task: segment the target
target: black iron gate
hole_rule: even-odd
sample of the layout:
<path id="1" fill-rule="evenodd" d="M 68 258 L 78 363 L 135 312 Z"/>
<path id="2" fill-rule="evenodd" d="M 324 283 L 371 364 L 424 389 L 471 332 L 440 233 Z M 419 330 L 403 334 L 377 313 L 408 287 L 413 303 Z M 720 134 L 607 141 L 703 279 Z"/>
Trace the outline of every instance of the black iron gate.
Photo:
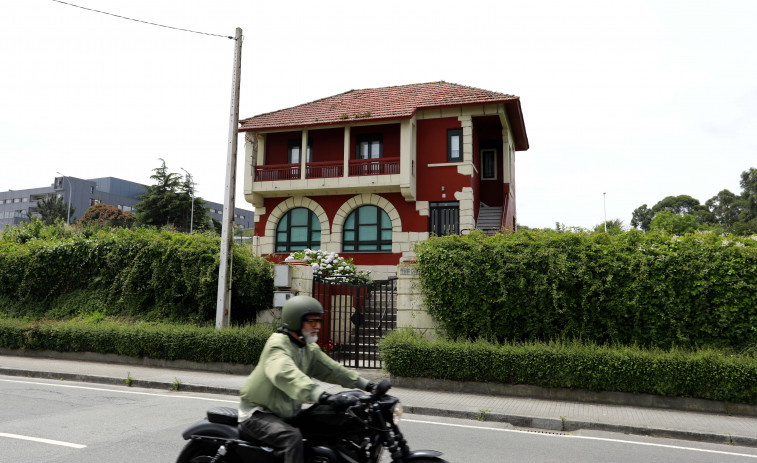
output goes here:
<path id="1" fill-rule="evenodd" d="M 454 235 L 459 234 L 459 202 L 442 202 L 430 203 L 429 220 L 429 230 L 432 235 L 441 236 Z"/>
<path id="2" fill-rule="evenodd" d="M 396 297 L 397 281 L 396 277 L 367 284 L 353 284 L 345 277 L 326 278 L 315 276 L 313 283 L 313 295 L 323 306 L 326 313 L 319 343 L 330 357 L 346 366 L 357 368 L 383 368 L 378 349 L 378 341 L 396 327 Z"/>

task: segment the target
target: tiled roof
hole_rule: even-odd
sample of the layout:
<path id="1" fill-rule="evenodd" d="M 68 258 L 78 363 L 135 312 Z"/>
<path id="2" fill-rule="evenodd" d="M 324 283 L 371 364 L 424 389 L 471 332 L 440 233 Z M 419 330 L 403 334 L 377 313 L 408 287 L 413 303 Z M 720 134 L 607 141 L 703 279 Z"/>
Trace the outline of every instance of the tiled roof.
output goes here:
<path id="1" fill-rule="evenodd" d="M 368 121 L 410 118 L 416 111 L 424 109 L 511 102 L 518 103 L 519 97 L 515 96 L 446 82 L 427 83 L 368 89 L 354 90 L 290 108 L 259 115 L 240 121 L 240 131 L 257 131 L 330 125 L 338 125 L 358 121 Z"/>

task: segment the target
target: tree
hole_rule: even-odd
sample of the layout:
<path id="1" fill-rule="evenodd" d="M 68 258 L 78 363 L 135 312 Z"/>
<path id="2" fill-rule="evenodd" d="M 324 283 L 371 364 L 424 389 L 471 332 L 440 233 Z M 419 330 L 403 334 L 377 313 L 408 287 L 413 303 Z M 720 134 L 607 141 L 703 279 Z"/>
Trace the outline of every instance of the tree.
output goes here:
<path id="1" fill-rule="evenodd" d="M 194 185 L 189 174 L 185 177 L 168 171 L 164 160 L 160 158 L 161 166 L 153 169 L 154 173 L 150 178 L 154 180 L 154 185 L 145 186 L 145 192 L 140 197 L 140 201 L 135 208 L 137 223 L 159 227 L 171 226 L 181 231 L 190 231 L 189 223 L 192 216 L 192 194 Z M 194 196 L 194 216 L 193 229 L 208 229 L 209 225 L 205 208 L 206 201 L 199 197 Z"/>
<path id="2" fill-rule="evenodd" d="M 676 235 L 682 235 L 688 233 L 692 233 L 702 227 L 697 222 L 695 216 L 691 214 L 680 215 L 666 210 L 662 210 L 656 214 L 650 225 L 650 230 L 664 230 Z"/>
<path id="3" fill-rule="evenodd" d="M 634 210 L 632 214 L 631 226 L 635 228 L 640 229 L 644 231 L 649 231 L 651 223 L 655 215 L 655 212 L 648 208 L 647 204 L 643 204 L 643 205 Z"/>
<path id="4" fill-rule="evenodd" d="M 623 231 L 624 227 L 623 221 L 619 219 L 613 219 L 601 223 L 595 226 L 593 230 L 595 232 L 603 232 L 607 231 L 607 233 L 615 235 Z"/>
<path id="5" fill-rule="evenodd" d="M 688 195 L 680 195 L 678 196 L 669 196 L 660 201 L 652 207 L 652 210 L 655 214 L 664 210 L 680 215 L 692 214 L 696 211 L 702 208 L 698 200 Z"/>
<path id="6" fill-rule="evenodd" d="M 40 215 L 42 220 L 46 225 L 50 225 L 54 223 L 59 219 L 66 221 L 69 216 L 68 204 L 64 202 L 61 196 L 52 195 L 38 201 L 37 206 L 37 211 Z M 72 219 L 75 211 L 75 207 L 71 206 L 70 215 Z"/>
<path id="7" fill-rule="evenodd" d="M 723 226 L 725 230 L 729 230 L 738 219 L 740 212 L 740 202 L 738 196 L 726 189 L 721 191 L 716 195 L 705 202 L 705 206 L 710 210 L 714 217 L 716 223 Z"/>
<path id="8" fill-rule="evenodd" d="M 135 217 L 128 211 L 125 212 L 113 206 L 100 203 L 90 207 L 81 218 L 79 223 L 84 224 L 90 223 L 105 224 L 118 227 L 129 227 L 134 223 Z"/>

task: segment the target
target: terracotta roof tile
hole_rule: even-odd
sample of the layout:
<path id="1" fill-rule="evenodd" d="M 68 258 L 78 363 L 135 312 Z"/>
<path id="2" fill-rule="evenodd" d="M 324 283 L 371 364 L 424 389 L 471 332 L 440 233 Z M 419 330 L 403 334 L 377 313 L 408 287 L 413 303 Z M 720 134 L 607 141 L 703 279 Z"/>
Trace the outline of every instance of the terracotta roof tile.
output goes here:
<path id="1" fill-rule="evenodd" d="M 491 104 L 517 101 L 520 97 L 446 82 L 431 82 L 418 84 L 357 90 L 353 90 L 290 108 L 259 115 L 240 121 L 240 131 L 257 131 L 330 125 L 340 125 L 348 122 L 411 118 L 417 110 L 480 104 Z"/>

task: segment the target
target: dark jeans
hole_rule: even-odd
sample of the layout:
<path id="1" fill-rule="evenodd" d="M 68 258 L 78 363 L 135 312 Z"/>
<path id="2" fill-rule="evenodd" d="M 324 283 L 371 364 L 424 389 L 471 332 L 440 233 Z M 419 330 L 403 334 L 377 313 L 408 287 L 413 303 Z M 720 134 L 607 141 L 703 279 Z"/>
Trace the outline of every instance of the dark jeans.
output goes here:
<path id="1" fill-rule="evenodd" d="M 240 424 L 242 435 L 251 437 L 273 448 L 275 456 L 287 463 L 304 463 L 304 452 L 301 432 L 296 428 L 286 423 L 283 419 L 272 413 L 268 413 L 259 411 L 255 411 L 251 417 Z"/>

